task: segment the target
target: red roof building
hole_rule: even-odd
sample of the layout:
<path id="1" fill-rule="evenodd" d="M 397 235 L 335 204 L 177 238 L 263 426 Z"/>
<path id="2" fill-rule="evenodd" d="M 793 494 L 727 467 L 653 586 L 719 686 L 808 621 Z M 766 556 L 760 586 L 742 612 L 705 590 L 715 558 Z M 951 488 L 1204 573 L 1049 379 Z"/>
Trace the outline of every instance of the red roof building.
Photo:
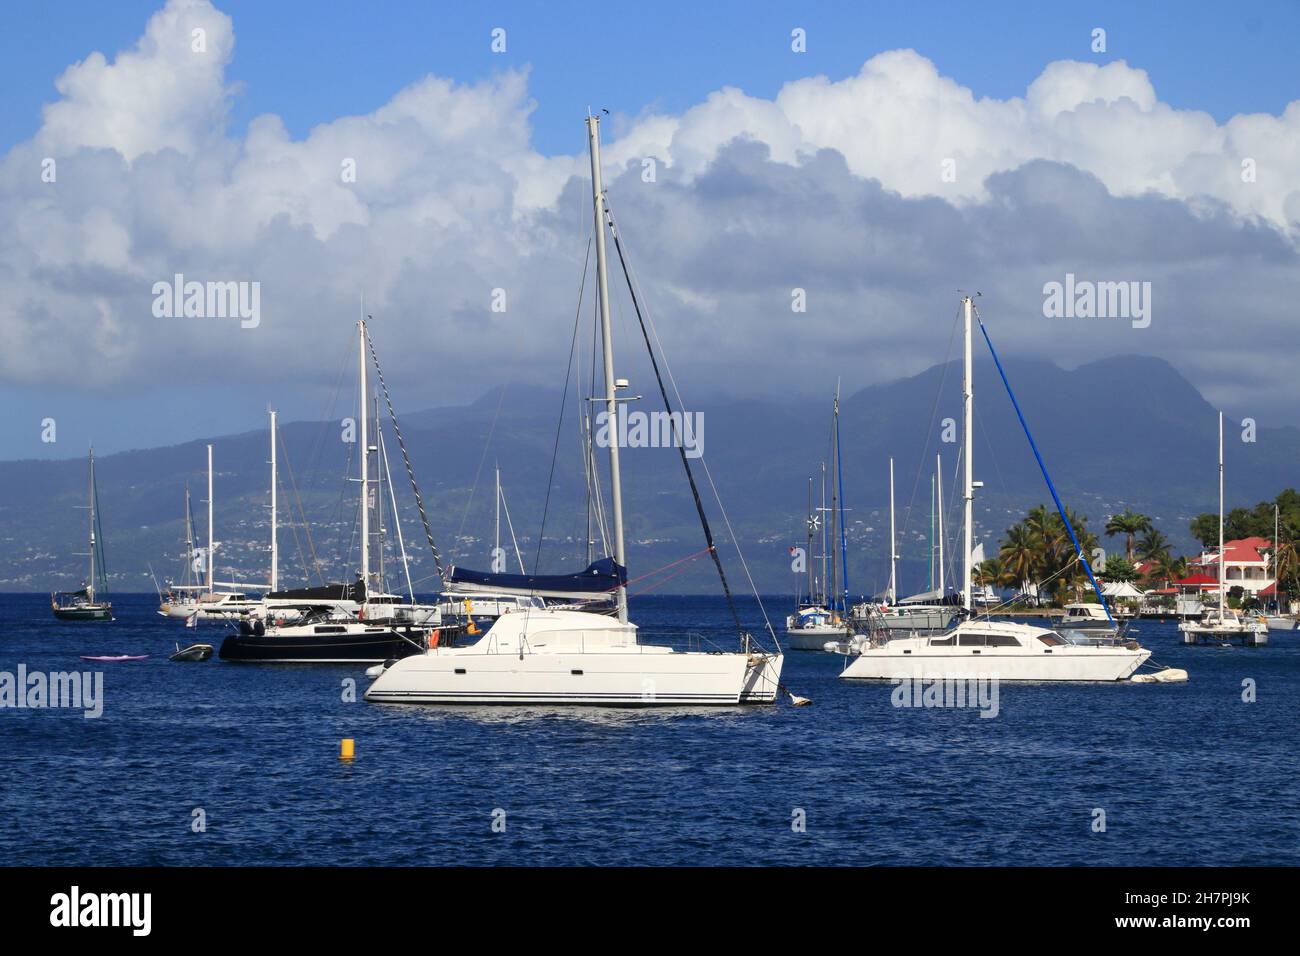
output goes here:
<path id="1" fill-rule="evenodd" d="M 1248 594 L 1257 595 L 1274 585 L 1271 567 L 1272 561 L 1272 541 L 1258 536 L 1224 542 L 1224 565 L 1227 588 L 1240 587 Z M 1216 587 L 1218 582 L 1218 555 L 1216 549 L 1205 552 L 1199 557 L 1188 562 L 1192 573 L 1187 580 L 1200 576 L 1209 576 Z"/>

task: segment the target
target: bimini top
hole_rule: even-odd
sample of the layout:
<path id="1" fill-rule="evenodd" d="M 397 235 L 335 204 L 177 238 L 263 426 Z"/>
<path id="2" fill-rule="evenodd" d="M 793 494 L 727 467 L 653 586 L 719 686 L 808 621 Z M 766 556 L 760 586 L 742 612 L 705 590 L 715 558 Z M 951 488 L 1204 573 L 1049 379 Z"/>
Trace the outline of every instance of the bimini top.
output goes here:
<path id="1" fill-rule="evenodd" d="M 592 563 L 582 572 L 569 575 L 533 575 L 485 572 L 462 568 L 452 567 L 446 583 L 459 591 L 473 591 L 515 594 L 530 594 L 553 597 L 577 597 L 594 598 L 609 594 L 627 582 L 626 569 L 615 562 L 613 558 L 603 558 Z"/>

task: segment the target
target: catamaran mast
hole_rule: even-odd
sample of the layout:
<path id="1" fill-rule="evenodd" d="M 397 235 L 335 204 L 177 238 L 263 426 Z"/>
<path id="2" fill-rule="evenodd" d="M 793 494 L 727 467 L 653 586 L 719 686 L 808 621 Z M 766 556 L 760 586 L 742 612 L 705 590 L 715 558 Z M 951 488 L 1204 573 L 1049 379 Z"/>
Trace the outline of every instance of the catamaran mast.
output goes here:
<path id="1" fill-rule="evenodd" d="M 937 589 L 942 597 L 944 593 L 944 525 L 942 469 L 941 454 L 936 454 L 936 499 L 937 521 L 938 555 Z"/>
<path id="2" fill-rule="evenodd" d="M 271 468 L 271 482 L 270 515 L 271 527 L 270 552 L 270 591 L 278 591 L 278 546 L 277 477 L 277 412 L 273 409 L 268 409 L 270 420 L 270 430 L 271 452 L 270 464 Z"/>
<path id="3" fill-rule="evenodd" d="M 88 601 L 93 605 L 95 594 L 95 518 L 96 514 L 95 508 L 94 456 L 92 447 L 89 454 L 89 566 L 87 584 L 86 588 Z"/>
<path id="4" fill-rule="evenodd" d="M 1218 604 L 1220 621 L 1224 620 L 1225 570 L 1224 533 L 1224 466 L 1223 443 L 1223 413 L 1219 412 L 1218 454 L 1219 490 L 1218 556 Z"/>
<path id="5" fill-rule="evenodd" d="M 963 607 L 969 612 L 973 606 L 972 584 L 973 532 L 973 496 L 974 492 L 972 462 L 973 434 L 972 318 L 973 304 L 971 296 L 964 296 L 963 301 L 964 329 L 963 423 L 963 444 L 962 448 L 963 468 L 964 525 L 963 540 Z"/>
<path id="6" fill-rule="evenodd" d="M 207 498 L 208 512 L 207 520 L 208 532 L 207 559 L 207 589 L 210 594 L 214 591 L 214 542 L 213 519 L 214 512 L 213 503 L 213 446 L 210 442 L 207 446 L 208 464 L 208 494 Z"/>
<path id="7" fill-rule="evenodd" d="M 365 319 L 361 318 L 358 322 L 359 337 L 360 427 L 360 526 L 361 552 L 361 577 L 364 593 L 363 604 L 368 601 L 370 586 L 369 537 L 369 487 L 368 466 L 369 448 L 367 394 L 366 335 Z"/>
<path id="8" fill-rule="evenodd" d="M 889 460 L 889 489 L 890 511 L 890 571 L 887 598 L 889 604 L 893 605 L 896 601 L 896 541 L 895 518 L 894 479 L 894 460 L 891 456 Z"/>
<path id="9" fill-rule="evenodd" d="M 597 270 L 607 417 L 610 431 L 609 454 L 612 502 L 614 515 L 614 558 L 619 567 L 626 568 L 619 447 L 618 405 L 612 348 L 612 335 L 609 309 L 605 231 L 605 208 L 600 164 L 599 117 L 588 115 L 587 120 L 592 183 Z M 626 585 L 621 583 L 616 592 L 618 619 L 625 624 L 628 619 Z"/>

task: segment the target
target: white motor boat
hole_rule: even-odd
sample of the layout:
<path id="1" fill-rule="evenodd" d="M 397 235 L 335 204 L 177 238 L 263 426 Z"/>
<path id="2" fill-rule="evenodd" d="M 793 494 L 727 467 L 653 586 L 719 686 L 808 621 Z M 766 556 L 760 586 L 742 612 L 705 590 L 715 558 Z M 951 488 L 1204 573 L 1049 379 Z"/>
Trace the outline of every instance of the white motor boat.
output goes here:
<path id="1" fill-rule="evenodd" d="M 1286 631 L 1295 630 L 1299 623 L 1296 618 L 1286 615 L 1266 615 L 1264 619 L 1269 631 Z"/>
<path id="2" fill-rule="evenodd" d="M 1101 605 L 1090 603 L 1074 603 L 1065 605 L 1064 614 L 1057 625 L 1061 631 L 1092 631 L 1096 630 L 1115 631 L 1116 626 Z"/>
<path id="3" fill-rule="evenodd" d="M 503 614 L 474 643 L 443 642 L 384 667 L 366 692 L 365 700 L 378 703 L 645 706 L 733 705 L 775 702 L 779 688 L 783 654 L 756 650 L 748 634 L 742 635 L 740 649 L 733 652 L 681 651 L 671 647 L 640 642 L 637 627 L 628 621 L 619 441 L 608 442 L 610 488 L 612 504 L 616 616 L 581 610 L 529 609 Z M 599 311 L 605 383 L 604 410 L 613 426 L 618 424 L 619 392 L 628 388 L 627 380 L 615 378 L 606 263 L 606 231 L 618 241 L 601 185 L 598 130 L 599 118 L 588 116 Z M 711 552 L 714 543 L 701 505 L 698 513 Z M 690 462 L 681 450 L 683 465 L 692 484 Z M 667 394 L 660 378 L 661 391 L 667 404 Z"/>
<path id="4" fill-rule="evenodd" d="M 947 634 L 862 642 L 852 651 L 853 659 L 840 676 L 845 679 L 867 679 L 890 680 L 915 677 L 964 679 L 971 678 L 996 678 L 1002 681 L 1115 681 L 1128 679 L 1150 656 L 1150 651 L 1133 643 L 1073 643 L 1055 631 L 1026 624 L 982 620 L 963 622 Z"/>

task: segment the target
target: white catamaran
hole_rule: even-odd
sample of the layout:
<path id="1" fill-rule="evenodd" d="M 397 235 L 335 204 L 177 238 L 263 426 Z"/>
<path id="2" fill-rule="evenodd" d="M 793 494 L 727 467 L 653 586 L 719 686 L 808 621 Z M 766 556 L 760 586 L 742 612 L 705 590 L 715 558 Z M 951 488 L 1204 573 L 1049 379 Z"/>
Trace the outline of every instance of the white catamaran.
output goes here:
<path id="1" fill-rule="evenodd" d="M 628 621 L 626 577 L 621 575 L 616 590 L 616 616 L 581 610 L 530 609 L 504 614 L 473 644 L 434 647 L 384 667 L 364 696 L 371 702 L 417 704 L 475 703 L 490 704 L 665 706 L 771 703 L 777 698 L 783 654 L 757 649 L 746 634 L 741 649 L 735 652 L 686 651 L 640 642 L 637 626 Z M 619 241 L 607 213 L 601 179 L 598 116 L 586 119 L 590 154 L 599 307 L 605 391 L 604 403 L 611 424 L 619 421 L 619 393 L 628 383 L 615 377 L 606 262 L 606 229 Z M 618 570 L 625 569 L 624 524 L 618 441 L 611 441 L 608 448 L 613 522 L 614 559 Z"/>
<path id="2" fill-rule="evenodd" d="M 1108 638 L 1074 643 L 1053 630 L 1024 624 L 978 619 L 965 620 L 941 635 L 896 637 L 876 632 L 845 645 L 827 645 L 827 649 L 849 654 L 853 659 L 839 676 L 845 679 L 871 679 L 888 680 L 919 677 L 960 679 L 993 678 L 1006 681 L 1114 681 L 1127 679 L 1150 657 L 1150 651 L 1134 643 Z M 971 462 L 973 399 L 972 370 L 972 328 L 973 300 L 968 296 L 963 298 L 964 329 L 963 432 L 964 518 L 963 602 L 968 615 L 973 610 L 973 503 L 975 486 Z M 1076 550 L 1091 578 L 1091 571 L 1076 541 Z M 1043 473 L 1055 499 L 1057 495 L 1044 466 Z M 1025 425 L 1026 437 L 1034 444 Z"/>
<path id="3" fill-rule="evenodd" d="M 1223 415 L 1220 411 L 1218 423 L 1218 464 L 1219 486 L 1218 541 L 1216 561 L 1218 569 L 1217 605 L 1206 612 L 1200 620 L 1179 623 L 1184 645 L 1207 644 L 1240 643 L 1246 646 L 1261 646 L 1267 644 L 1269 627 L 1261 617 L 1249 617 L 1226 607 L 1226 567 L 1224 541 L 1224 476 Z"/>

